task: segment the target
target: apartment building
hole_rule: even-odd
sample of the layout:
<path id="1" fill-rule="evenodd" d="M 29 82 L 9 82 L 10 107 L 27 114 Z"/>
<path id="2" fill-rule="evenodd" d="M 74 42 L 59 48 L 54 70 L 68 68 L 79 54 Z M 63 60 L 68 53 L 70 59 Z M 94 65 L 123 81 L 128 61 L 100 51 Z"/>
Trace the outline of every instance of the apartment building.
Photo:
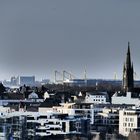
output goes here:
<path id="1" fill-rule="evenodd" d="M 140 129 L 140 108 L 133 108 L 131 109 L 123 109 L 119 111 L 119 133 L 124 136 L 128 136 L 130 132 L 134 131 L 132 130 Z"/>

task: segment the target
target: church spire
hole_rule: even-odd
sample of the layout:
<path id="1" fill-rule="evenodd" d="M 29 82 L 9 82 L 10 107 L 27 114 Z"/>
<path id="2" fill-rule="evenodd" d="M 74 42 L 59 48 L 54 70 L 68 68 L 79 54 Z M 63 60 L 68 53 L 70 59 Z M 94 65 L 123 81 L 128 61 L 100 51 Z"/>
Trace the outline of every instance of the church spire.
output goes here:
<path id="1" fill-rule="evenodd" d="M 131 60 L 130 47 L 130 43 L 128 41 L 128 47 L 126 60 L 126 68 L 130 68 L 131 66 Z"/>
<path id="2" fill-rule="evenodd" d="M 128 48 L 127 52 L 126 61 L 124 65 L 123 72 L 123 87 L 125 91 L 132 91 L 134 86 L 133 70 L 133 64 L 131 64 L 131 57 L 130 48 L 130 44 L 128 41 Z"/>

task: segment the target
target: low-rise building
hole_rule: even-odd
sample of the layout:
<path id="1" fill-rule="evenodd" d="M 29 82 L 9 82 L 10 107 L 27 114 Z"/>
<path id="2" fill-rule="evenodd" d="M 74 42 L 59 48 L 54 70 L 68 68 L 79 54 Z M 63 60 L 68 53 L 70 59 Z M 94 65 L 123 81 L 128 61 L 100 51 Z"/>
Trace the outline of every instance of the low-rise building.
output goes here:
<path id="1" fill-rule="evenodd" d="M 86 93 L 85 102 L 88 103 L 101 104 L 105 104 L 109 103 L 109 98 L 107 92 L 88 92 Z"/>
<path id="2" fill-rule="evenodd" d="M 132 94 L 136 94 L 138 93 L 126 92 L 126 95 L 121 95 L 121 93 L 120 92 L 116 92 L 112 97 L 112 104 L 128 104 L 133 105 L 140 104 L 140 98 L 138 97 L 133 97 Z"/>

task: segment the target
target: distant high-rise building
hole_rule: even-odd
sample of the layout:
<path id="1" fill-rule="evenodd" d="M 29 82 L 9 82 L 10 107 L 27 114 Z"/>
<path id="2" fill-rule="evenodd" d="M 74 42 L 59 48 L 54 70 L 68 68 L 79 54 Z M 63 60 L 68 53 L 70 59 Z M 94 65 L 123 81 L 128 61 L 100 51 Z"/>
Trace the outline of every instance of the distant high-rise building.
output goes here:
<path id="1" fill-rule="evenodd" d="M 130 43 L 128 41 L 128 49 L 127 53 L 126 62 L 124 63 L 123 74 L 123 87 L 124 91 L 127 91 L 128 92 L 133 90 L 134 86 L 133 70 L 133 65 L 131 61 L 130 47 Z"/>
<path id="2" fill-rule="evenodd" d="M 18 79 L 17 81 L 19 82 L 17 84 L 21 86 L 25 85 L 30 86 L 34 86 L 35 84 L 35 76 L 18 76 L 17 80 Z"/>

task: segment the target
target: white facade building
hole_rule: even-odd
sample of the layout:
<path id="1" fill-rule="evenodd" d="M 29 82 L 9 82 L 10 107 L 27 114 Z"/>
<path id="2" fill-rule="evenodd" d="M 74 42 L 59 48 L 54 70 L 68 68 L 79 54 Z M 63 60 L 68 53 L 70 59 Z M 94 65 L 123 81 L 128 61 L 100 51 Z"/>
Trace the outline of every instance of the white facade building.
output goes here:
<path id="1" fill-rule="evenodd" d="M 108 96 L 107 92 L 98 92 L 96 93 L 92 92 L 94 93 L 88 92 L 86 93 L 85 102 L 87 103 L 91 103 L 100 104 L 104 104 L 109 103 L 108 100 Z"/>
<path id="2" fill-rule="evenodd" d="M 140 129 L 140 109 L 122 109 L 124 110 L 120 110 L 119 113 L 119 133 L 124 136 L 128 136 L 130 132 L 134 130 L 135 129 Z"/>
<path id="3" fill-rule="evenodd" d="M 133 105 L 140 104 L 140 98 L 132 98 L 132 92 L 128 92 L 127 91 L 126 96 L 121 96 L 117 95 L 120 93 L 116 92 L 112 97 L 112 104 L 128 104 Z"/>

